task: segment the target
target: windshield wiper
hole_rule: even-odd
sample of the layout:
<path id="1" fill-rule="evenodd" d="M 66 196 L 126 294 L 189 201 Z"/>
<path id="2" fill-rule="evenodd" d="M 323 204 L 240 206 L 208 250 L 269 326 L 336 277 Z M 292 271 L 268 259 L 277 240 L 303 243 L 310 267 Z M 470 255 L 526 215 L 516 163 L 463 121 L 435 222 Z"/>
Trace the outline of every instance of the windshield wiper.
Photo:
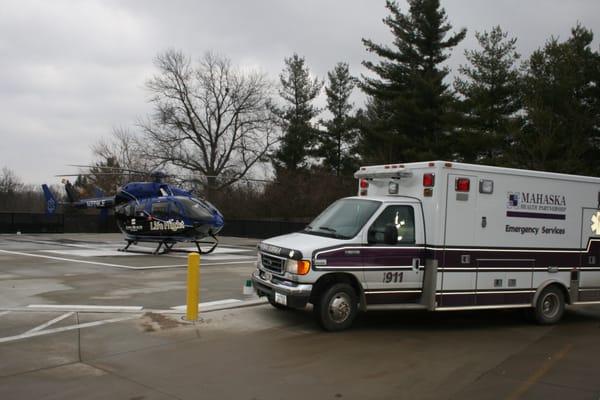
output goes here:
<path id="1" fill-rule="evenodd" d="M 337 230 L 330 227 L 322 226 L 317 229 L 319 229 L 327 231 L 334 233 L 337 233 Z"/>

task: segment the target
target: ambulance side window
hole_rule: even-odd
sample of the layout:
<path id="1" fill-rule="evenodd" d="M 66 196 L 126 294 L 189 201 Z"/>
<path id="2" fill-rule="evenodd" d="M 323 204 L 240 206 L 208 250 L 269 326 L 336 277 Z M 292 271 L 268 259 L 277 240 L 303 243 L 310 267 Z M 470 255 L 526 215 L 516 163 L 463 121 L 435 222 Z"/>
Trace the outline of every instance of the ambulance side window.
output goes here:
<path id="1" fill-rule="evenodd" d="M 377 218 L 368 230 L 368 242 L 372 244 L 383 244 L 386 226 L 390 224 L 395 226 L 398 232 L 398 244 L 414 244 L 415 240 L 414 207 L 403 205 L 395 205 L 393 206 L 388 206 Z"/>

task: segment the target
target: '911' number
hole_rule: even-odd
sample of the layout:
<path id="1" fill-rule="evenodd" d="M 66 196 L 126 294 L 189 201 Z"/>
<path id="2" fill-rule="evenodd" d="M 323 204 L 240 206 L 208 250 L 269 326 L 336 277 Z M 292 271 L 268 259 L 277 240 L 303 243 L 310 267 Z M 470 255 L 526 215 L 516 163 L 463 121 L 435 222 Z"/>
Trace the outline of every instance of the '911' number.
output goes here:
<path id="1" fill-rule="evenodd" d="M 393 283 L 402 282 L 403 278 L 403 272 L 387 272 L 383 273 L 383 282 L 386 283 Z"/>

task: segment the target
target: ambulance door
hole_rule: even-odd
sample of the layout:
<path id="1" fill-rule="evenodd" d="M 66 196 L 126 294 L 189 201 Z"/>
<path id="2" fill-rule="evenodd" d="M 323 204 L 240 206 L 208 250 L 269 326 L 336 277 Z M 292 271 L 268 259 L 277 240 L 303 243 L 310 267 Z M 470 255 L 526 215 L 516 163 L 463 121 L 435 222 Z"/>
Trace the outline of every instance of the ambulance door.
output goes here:
<path id="1" fill-rule="evenodd" d="M 581 247 L 586 251 L 582 254 L 581 267 L 578 278 L 579 296 L 579 301 L 596 301 L 600 300 L 600 213 L 599 209 L 585 208 L 582 211 L 582 218 Z M 571 286 L 578 282 L 571 282 Z"/>
<path id="2" fill-rule="evenodd" d="M 442 272 L 442 294 L 439 304 L 444 307 L 475 306 L 475 295 L 477 275 L 477 253 L 469 248 L 476 242 L 477 226 L 478 197 L 477 176 L 459 173 L 448 175 L 447 188 L 447 202 L 445 232 L 444 240 L 446 248 L 443 265 L 439 265 Z"/>
<path id="3" fill-rule="evenodd" d="M 374 219 L 366 233 L 366 240 L 367 244 L 362 250 L 364 272 L 366 287 L 365 293 L 368 304 L 414 303 L 419 301 L 422 292 L 424 268 L 424 242 L 422 213 L 420 204 L 387 204 Z M 397 230 L 398 236 L 396 244 L 386 244 L 384 240 L 386 227 L 393 225 Z"/>

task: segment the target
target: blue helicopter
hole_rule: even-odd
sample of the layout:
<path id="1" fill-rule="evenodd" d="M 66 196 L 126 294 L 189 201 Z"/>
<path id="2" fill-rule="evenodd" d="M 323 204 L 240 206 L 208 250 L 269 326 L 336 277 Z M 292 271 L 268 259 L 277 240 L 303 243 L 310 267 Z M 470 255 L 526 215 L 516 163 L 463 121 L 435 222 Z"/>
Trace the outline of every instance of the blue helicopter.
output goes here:
<path id="1" fill-rule="evenodd" d="M 132 245 L 141 242 L 159 243 L 152 254 L 163 254 L 177 250 L 172 248 L 179 242 L 193 242 L 201 254 L 211 253 L 218 245 L 217 235 L 224 225 L 224 218 L 217 208 L 207 201 L 193 196 L 191 192 L 173 186 L 161 181 L 168 175 L 160 172 L 155 172 L 151 174 L 152 182 L 130 182 L 120 187 L 114 196 L 103 196 L 81 199 L 73 185 L 67 180 L 63 180 L 68 200 L 65 204 L 57 202 L 54 196 L 46 184 L 42 185 L 46 201 L 46 212 L 53 214 L 60 203 L 81 209 L 94 208 L 104 210 L 113 208 L 118 227 L 123 234 L 127 243 L 120 251 L 140 252 L 127 249 Z M 210 246 L 205 250 L 201 249 L 201 244 Z"/>

